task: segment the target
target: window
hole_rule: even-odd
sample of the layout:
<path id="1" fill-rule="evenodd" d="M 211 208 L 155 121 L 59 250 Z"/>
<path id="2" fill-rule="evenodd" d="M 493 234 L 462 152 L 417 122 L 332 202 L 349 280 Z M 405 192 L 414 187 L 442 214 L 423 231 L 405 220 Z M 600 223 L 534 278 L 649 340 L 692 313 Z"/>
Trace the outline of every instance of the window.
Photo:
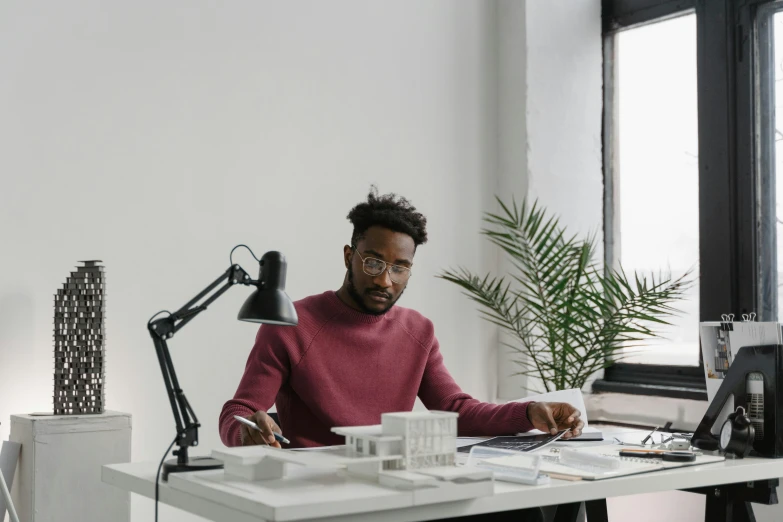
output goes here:
<path id="1" fill-rule="evenodd" d="M 764 5 L 758 12 L 757 65 L 759 90 L 757 131 L 760 138 L 758 154 L 760 193 L 760 209 L 759 213 L 760 235 L 759 247 L 760 269 L 759 287 L 763 302 L 767 305 L 766 316 L 782 320 L 780 313 L 783 308 L 783 292 L 780 287 L 782 280 L 778 260 L 782 258 L 781 252 L 783 225 L 783 180 L 779 179 L 783 172 L 783 116 L 783 11 L 781 1 Z"/>
<path id="2" fill-rule="evenodd" d="M 618 33 L 614 36 L 614 95 L 613 126 L 615 161 L 612 172 L 614 186 L 611 261 L 614 266 L 649 277 L 668 273 L 675 278 L 689 271 L 697 276 L 699 259 L 697 78 L 696 71 L 696 14 L 686 15 Z M 699 318 L 699 281 L 677 305 L 683 313 L 672 319 L 672 326 L 659 329 L 664 339 L 650 341 L 645 348 L 626 351 L 628 363 L 637 363 L 697 366 L 699 362 L 698 322 Z"/>
<path id="3" fill-rule="evenodd" d="M 762 38 L 761 44 L 773 52 L 761 54 L 759 59 L 764 60 L 761 69 L 766 73 L 761 77 L 768 77 L 773 79 L 768 96 L 762 95 L 762 103 L 768 99 L 775 100 L 761 111 L 774 128 L 770 128 L 762 123 L 762 134 L 772 146 L 767 154 L 762 153 L 762 157 L 766 156 L 768 169 L 762 171 L 762 178 L 769 195 L 775 196 L 774 214 L 769 212 L 764 222 L 771 232 L 774 223 L 775 234 L 766 234 L 768 255 L 762 251 L 762 258 L 766 258 L 769 272 L 761 283 L 763 293 L 777 294 L 774 300 L 778 310 L 770 310 L 781 321 L 783 293 L 780 289 L 780 275 L 781 267 L 778 260 L 783 258 L 780 250 L 783 243 L 780 236 L 783 229 L 783 182 L 780 178 L 783 173 L 783 149 L 783 111 L 781 107 L 783 103 L 783 13 L 777 11 L 770 15 L 766 13 L 765 23 L 771 28 L 771 37 Z M 774 4 L 777 9 L 783 8 L 780 4 Z"/>
<path id="4" fill-rule="evenodd" d="M 642 271 L 670 268 L 676 276 L 688 263 L 697 263 L 698 288 L 685 304 L 686 315 L 668 332 L 669 348 L 659 346 L 638 356 L 636 364 L 618 363 L 607 369 L 605 378 L 594 383 L 595 391 L 618 391 L 706 399 L 698 349 L 698 321 L 719 320 L 722 314 L 757 314 L 758 320 L 779 320 L 778 234 L 783 226 L 777 219 L 777 157 L 781 126 L 775 108 L 783 77 L 783 18 L 777 17 L 783 3 L 764 0 L 603 0 L 605 115 L 604 119 L 605 233 L 607 264 L 622 263 L 626 269 Z M 656 202 L 661 211 L 655 216 Z M 656 136 L 654 125 L 661 125 Z"/>

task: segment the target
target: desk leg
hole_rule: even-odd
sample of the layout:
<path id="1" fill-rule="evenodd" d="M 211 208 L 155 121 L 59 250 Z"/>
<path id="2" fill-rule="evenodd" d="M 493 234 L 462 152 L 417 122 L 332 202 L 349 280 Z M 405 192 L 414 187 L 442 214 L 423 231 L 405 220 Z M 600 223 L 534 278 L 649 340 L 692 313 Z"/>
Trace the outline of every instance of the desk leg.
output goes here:
<path id="1" fill-rule="evenodd" d="M 778 479 L 769 480 L 691 489 L 687 491 L 706 495 L 705 522 L 756 522 L 751 503 L 756 503 L 768 505 L 773 505 L 778 503 L 777 493 L 776 489 L 779 483 Z"/>
<path id="2" fill-rule="evenodd" d="M 728 495 L 709 495 L 708 493 L 706 500 L 705 521 L 714 522 L 756 522 L 751 504 L 742 500 L 736 501 Z"/>
<path id="3" fill-rule="evenodd" d="M 562 504 L 558 506 L 553 522 L 577 522 L 580 511 L 580 507 L 584 504 L 586 517 L 587 522 L 608 522 L 607 508 L 605 499 L 599 499 L 580 503 Z"/>
<path id="4" fill-rule="evenodd" d="M 599 500 L 585 501 L 587 522 L 608 522 L 607 504 L 605 499 L 597 499 Z"/>
<path id="5" fill-rule="evenodd" d="M 568 504 L 562 504 L 558 505 L 552 522 L 578 522 L 578 517 L 582 503 L 570 503 Z"/>

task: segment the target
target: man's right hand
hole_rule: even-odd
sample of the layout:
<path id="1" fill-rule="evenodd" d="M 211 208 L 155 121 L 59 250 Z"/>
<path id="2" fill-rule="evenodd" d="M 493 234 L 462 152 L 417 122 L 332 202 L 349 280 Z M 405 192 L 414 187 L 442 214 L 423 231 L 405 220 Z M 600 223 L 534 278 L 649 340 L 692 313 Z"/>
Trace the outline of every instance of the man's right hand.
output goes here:
<path id="1" fill-rule="evenodd" d="M 274 437 L 273 432 L 282 433 L 281 430 L 271 417 L 265 411 L 259 411 L 245 418 L 257 423 L 255 424 L 261 428 L 261 432 L 244 424 L 240 423 L 240 439 L 243 446 L 258 445 L 270 445 L 279 448 L 281 447 L 280 443 Z"/>
<path id="2" fill-rule="evenodd" d="M 584 423 L 580 418 L 581 414 L 580 411 L 570 404 L 559 402 L 530 402 L 527 407 L 527 416 L 533 427 L 540 430 L 554 435 L 560 430 L 567 429 L 571 430 L 563 435 L 563 439 L 567 439 L 581 435 Z"/>

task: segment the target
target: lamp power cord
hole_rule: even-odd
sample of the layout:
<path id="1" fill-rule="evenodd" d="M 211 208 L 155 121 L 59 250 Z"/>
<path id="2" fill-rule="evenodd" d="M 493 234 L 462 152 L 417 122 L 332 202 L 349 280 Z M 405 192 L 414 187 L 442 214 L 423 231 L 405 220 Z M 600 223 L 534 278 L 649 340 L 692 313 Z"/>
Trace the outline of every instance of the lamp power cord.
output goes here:
<path id="1" fill-rule="evenodd" d="M 256 256 L 250 247 L 244 244 L 241 244 L 236 246 L 231 250 L 230 255 L 230 265 L 233 265 L 233 252 L 239 248 L 243 247 L 247 249 L 255 260 L 260 263 L 260 259 Z"/>
<path id="2" fill-rule="evenodd" d="M 155 522 L 158 522 L 158 513 L 159 491 L 159 486 L 160 476 L 161 470 L 165 460 L 178 438 L 177 436 L 172 442 L 164 454 L 161 460 L 156 474 L 155 491 Z"/>

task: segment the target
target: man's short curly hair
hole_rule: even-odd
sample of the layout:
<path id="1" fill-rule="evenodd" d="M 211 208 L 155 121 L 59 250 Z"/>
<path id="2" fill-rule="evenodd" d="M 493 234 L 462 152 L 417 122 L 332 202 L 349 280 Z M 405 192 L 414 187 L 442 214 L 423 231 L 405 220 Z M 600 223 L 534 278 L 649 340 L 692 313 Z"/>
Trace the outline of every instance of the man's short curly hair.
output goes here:
<path id="1" fill-rule="evenodd" d="M 359 240 L 363 239 L 366 230 L 373 226 L 379 226 L 409 235 L 414 241 L 416 247 L 427 242 L 426 219 L 408 200 L 393 193 L 379 196 L 376 186 L 372 186 L 366 202 L 359 203 L 349 213 L 347 217 L 354 227 L 350 245 L 355 246 Z"/>

